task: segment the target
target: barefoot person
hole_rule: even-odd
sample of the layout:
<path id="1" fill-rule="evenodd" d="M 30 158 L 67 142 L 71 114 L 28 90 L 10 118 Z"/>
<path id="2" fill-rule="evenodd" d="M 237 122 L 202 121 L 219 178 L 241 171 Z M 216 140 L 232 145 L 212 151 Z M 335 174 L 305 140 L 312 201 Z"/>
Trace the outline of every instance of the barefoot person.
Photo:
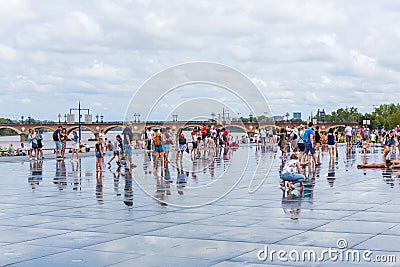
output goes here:
<path id="1" fill-rule="evenodd" d="M 72 144 L 72 153 L 71 160 L 72 162 L 74 158 L 74 154 L 76 154 L 76 161 L 80 160 L 79 159 L 79 155 L 80 147 L 79 137 L 76 131 L 73 131 Z"/>
<path id="2" fill-rule="evenodd" d="M 104 172 L 103 169 L 103 152 L 104 154 L 103 145 L 103 139 L 100 137 L 95 145 L 96 164 L 96 172 Z"/>
<path id="3" fill-rule="evenodd" d="M 288 188 L 292 190 L 296 188 L 292 184 L 299 183 L 302 188 L 303 186 L 303 182 L 305 178 L 305 177 L 301 172 L 302 168 L 299 162 L 297 153 L 292 153 L 294 154 L 291 154 L 290 158 L 286 163 L 284 167 L 283 173 L 281 174 L 281 178 Z"/>
<path id="4" fill-rule="evenodd" d="M 387 160 L 383 163 L 379 163 L 361 164 L 357 165 L 357 168 L 361 169 L 362 168 L 390 168 L 388 167 L 395 168 L 400 168 L 400 160 Z"/>

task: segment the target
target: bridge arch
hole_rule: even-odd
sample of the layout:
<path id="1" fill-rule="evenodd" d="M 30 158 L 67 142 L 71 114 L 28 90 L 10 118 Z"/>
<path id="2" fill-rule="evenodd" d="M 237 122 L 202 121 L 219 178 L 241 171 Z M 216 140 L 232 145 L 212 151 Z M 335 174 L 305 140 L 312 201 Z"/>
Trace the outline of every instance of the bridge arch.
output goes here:
<path id="1" fill-rule="evenodd" d="M 104 133 L 106 134 L 111 130 L 117 128 L 122 128 L 122 130 L 124 126 L 122 125 L 111 125 L 109 126 L 108 126 L 104 128 L 102 129 L 104 129 Z"/>
<path id="2" fill-rule="evenodd" d="M 77 125 L 72 126 L 65 129 L 67 129 L 67 135 L 71 135 L 69 134 L 74 130 L 80 129 L 79 128 L 79 126 Z M 81 126 L 81 129 L 84 130 L 88 130 L 94 134 L 95 137 L 98 133 L 92 129 L 88 127 Z"/>
<path id="3" fill-rule="evenodd" d="M 10 126 L 6 125 L 8 126 L 0 126 L 0 130 L 3 129 L 10 129 L 14 131 L 19 135 L 23 133 L 24 132 L 20 131 L 22 130 L 15 127 Z"/>

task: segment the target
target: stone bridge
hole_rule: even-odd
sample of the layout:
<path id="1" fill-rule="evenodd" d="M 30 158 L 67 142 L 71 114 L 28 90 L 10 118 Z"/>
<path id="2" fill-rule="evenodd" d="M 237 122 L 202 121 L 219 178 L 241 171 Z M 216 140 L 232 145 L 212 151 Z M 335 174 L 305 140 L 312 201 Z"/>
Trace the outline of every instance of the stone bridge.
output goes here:
<path id="1" fill-rule="evenodd" d="M 21 137 L 21 141 L 26 141 L 29 129 L 34 129 L 54 132 L 60 124 L 67 129 L 67 133 L 70 134 L 73 130 L 77 130 L 79 127 L 79 123 L 74 123 L 70 124 L 66 123 L 50 123 L 20 124 L 4 123 L 0 125 L 0 129 L 10 129 L 15 131 Z M 151 121 L 147 122 L 143 122 L 133 123 L 134 132 L 138 134 L 142 132 L 145 127 L 159 127 L 164 128 L 168 127 L 175 130 L 180 131 L 189 127 L 207 125 L 216 125 L 216 122 L 204 121 L 168 121 L 164 122 L 158 121 Z M 234 129 L 241 130 L 250 134 L 253 133 L 256 128 L 272 127 L 277 128 L 285 127 L 289 125 L 292 127 L 299 127 L 301 124 L 306 125 L 306 123 L 276 122 L 277 123 L 267 122 L 231 122 L 224 124 L 217 124 L 230 129 Z M 94 135 L 96 139 L 102 129 L 106 133 L 111 130 L 116 129 L 120 129 L 124 126 L 124 122 L 104 122 L 102 123 L 81 123 L 81 129 L 91 131 Z M 347 124 L 353 127 L 359 126 L 356 122 L 340 123 L 320 122 L 316 125 L 319 125 L 321 130 L 325 131 L 330 128 L 343 127 Z"/>

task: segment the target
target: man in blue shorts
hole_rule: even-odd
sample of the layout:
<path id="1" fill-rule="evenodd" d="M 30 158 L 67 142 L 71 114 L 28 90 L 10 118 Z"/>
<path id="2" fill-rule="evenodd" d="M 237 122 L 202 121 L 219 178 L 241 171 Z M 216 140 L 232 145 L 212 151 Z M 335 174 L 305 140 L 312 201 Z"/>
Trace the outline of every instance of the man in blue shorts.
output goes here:
<path id="1" fill-rule="evenodd" d="M 127 123 L 127 125 L 124 129 L 123 132 L 123 138 L 124 136 L 123 143 L 123 148 L 125 157 L 127 157 L 129 163 L 129 167 L 126 168 L 133 168 L 137 166 L 132 162 L 132 152 L 133 154 L 132 148 L 133 134 L 132 127 L 132 123 Z"/>
<path id="2" fill-rule="evenodd" d="M 316 163 L 316 159 L 314 143 L 314 136 L 315 134 L 312 128 L 313 124 L 311 121 L 308 123 L 308 127 L 305 131 L 305 133 L 304 135 L 306 140 L 304 140 L 305 146 L 304 154 L 307 155 L 308 155 L 308 162 L 311 163 L 311 156 L 314 164 Z"/>
<path id="3" fill-rule="evenodd" d="M 60 152 L 62 148 L 61 137 L 61 131 L 63 127 L 60 124 L 57 129 L 53 134 L 53 141 L 55 142 L 55 146 L 56 158 L 60 158 L 61 157 Z"/>

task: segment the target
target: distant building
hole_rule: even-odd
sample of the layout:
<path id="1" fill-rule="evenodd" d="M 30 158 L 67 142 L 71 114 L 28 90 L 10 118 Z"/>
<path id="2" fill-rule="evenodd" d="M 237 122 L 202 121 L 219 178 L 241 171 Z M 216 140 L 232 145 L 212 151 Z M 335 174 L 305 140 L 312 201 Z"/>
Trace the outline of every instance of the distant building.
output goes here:
<path id="1" fill-rule="evenodd" d="M 293 112 L 293 119 L 300 119 L 301 121 L 301 112 Z"/>
<path id="2" fill-rule="evenodd" d="M 285 120 L 285 116 L 273 116 L 273 120 L 276 121 L 284 121 Z"/>

